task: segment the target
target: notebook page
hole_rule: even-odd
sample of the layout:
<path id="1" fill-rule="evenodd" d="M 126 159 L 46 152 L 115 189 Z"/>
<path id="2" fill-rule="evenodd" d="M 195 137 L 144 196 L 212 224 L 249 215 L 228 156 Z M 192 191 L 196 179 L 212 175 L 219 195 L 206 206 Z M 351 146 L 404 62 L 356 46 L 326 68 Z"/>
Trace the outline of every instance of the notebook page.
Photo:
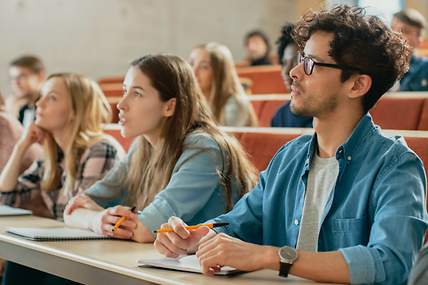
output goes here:
<path id="1" fill-rule="evenodd" d="M 7 229 L 7 232 L 26 238 L 34 240 L 74 240 L 97 239 L 102 239 L 109 238 L 102 235 L 93 232 L 88 230 L 82 229 L 63 227 L 54 227 L 52 228 L 11 228 Z"/>
<path id="2" fill-rule="evenodd" d="M 202 273 L 202 270 L 196 255 L 189 255 L 177 259 L 173 258 L 146 259 L 140 259 L 138 262 L 139 266 L 159 267 L 160 268 L 170 269 L 189 272 Z M 214 273 L 217 275 L 226 275 L 233 274 L 239 272 L 237 269 L 227 266 L 223 266 L 220 272 Z"/>
<path id="3" fill-rule="evenodd" d="M 16 216 L 27 215 L 31 215 L 32 213 L 31 211 L 23 209 L 18 208 L 14 208 L 6 205 L 0 205 L 0 216 Z"/>

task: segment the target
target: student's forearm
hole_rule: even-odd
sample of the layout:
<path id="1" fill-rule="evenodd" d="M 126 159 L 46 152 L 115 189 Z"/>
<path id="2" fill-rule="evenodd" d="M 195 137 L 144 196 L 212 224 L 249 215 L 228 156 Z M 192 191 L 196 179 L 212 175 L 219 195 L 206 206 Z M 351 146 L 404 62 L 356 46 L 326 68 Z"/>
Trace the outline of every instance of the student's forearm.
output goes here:
<path id="1" fill-rule="evenodd" d="M 101 234 L 100 223 L 96 221 L 100 220 L 100 217 L 103 211 L 98 211 L 82 208 L 78 208 L 73 211 L 70 215 L 64 214 L 64 223 L 69 226 L 73 227 L 82 228 L 88 229 Z"/>
<path id="2" fill-rule="evenodd" d="M 135 231 L 134 232 L 134 236 L 131 238 L 135 241 L 141 243 L 150 243 L 154 242 L 155 239 L 153 235 L 149 229 L 140 221 L 139 222 Z"/>
<path id="3" fill-rule="evenodd" d="M 290 269 L 290 274 L 319 282 L 349 283 L 350 281 L 349 269 L 342 254 L 338 251 L 326 252 L 310 252 L 298 251 L 298 258 Z M 268 247 L 266 256 L 265 267 L 274 270 L 279 271 L 279 264 L 278 248 Z"/>
<path id="4" fill-rule="evenodd" d="M 18 177 L 20 173 L 22 161 L 25 153 L 27 149 L 26 147 L 21 145 L 22 144 L 17 144 L 14 148 L 11 155 L 2 172 L 0 176 L 0 192 L 9 192 L 13 190 L 16 186 Z"/>

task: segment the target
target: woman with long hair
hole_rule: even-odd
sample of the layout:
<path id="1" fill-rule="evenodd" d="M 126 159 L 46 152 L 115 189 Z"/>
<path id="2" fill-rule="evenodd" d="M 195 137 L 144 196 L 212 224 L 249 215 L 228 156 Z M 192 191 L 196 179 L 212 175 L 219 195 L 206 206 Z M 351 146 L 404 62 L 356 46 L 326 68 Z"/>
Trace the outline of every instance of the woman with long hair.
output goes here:
<path id="1" fill-rule="evenodd" d="M 127 157 L 107 176 L 85 192 L 72 200 L 67 207 L 64 219 L 67 224 L 88 228 L 112 237 L 124 239 L 131 239 L 138 242 L 154 242 L 153 232 L 173 214 L 180 216 L 190 224 L 199 223 L 231 208 L 236 201 L 254 185 L 256 177 L 255 170 L 237 141 L 220 130 L 216 125 L 206 102 L 197 84 L 190 66 L 182 58 L 166 55 L 149 55 L 133 61 L 124 79 L 124 95 L 118 106 L 123 137 L 136 138 Z M 122 216 L 128 217 L 118 229 L 113 227 Z M 130 210 L 135 206 L 140 211 L 137 215 Z"/>
<path id="2" fill-rule="evenodd" d="M 36 121 L 30 125 L 14 147 L 11 155 L 0 176 L 0 203 L 30 209 L 37 215 L 58 219 L 62 220 L 64 207 L 73 196 L 86 189 L 96 181 L 102 178 L 124 154 L 123 149 L 113 138 L 103 134 L 102 124 L 109 121 L 111 110 L 99 86 L 91 80 L 80 75 L 64 73 L 51 75 L 44 84 L 41 91 L 41 96 L 37 103 L 37 110 Z M 21 163 L 27 150 L 36 143 L 42 143 L 44 147 L 44 156 L 42 160 L 36 160 L 21 176 L 19 171 Z"/>
<path id="3" fill-rule="evenodd" d="M 36 103 L 37 109 L 35 123 L 32 123 L 13 149 L 11 156 L 0 176 L 0 202 L 14 206 L 29 209 L 36 215 L 62 220 L 65 205 L 72 197 L 85 190 L 95 182 L 103 177 L 124 154 L 122 147 L 113 138 L 103 134 L 103 124 L 110 121 L 111 112 L 110 107 L 99 86 L 94 81 L 76 74 L 62 73 L 51 75 L 42 86 L 40 99 Z M 41 284 L 73 284 L 71 281 L 11 262 L 7 262 L 3 280 L 3 285 L 32 283 Z M 19 166 L 27 149 L 38 142 L 44 144 L 44 159 L 35 161 L 22 175 L 19 175 Z"/>
<path id="4" fill-rule="evenodd" d="M 230 50 L 225 46 L 214 42 L 195 47 L 192 51 L 190 55 L 189 61 L 192 67 L 199 85 L 209 104 L 215 119 L 220 125 L 241 127 L 242 126 L 257 126 L 257 118 L 250 102 L 239 80 Z"/>

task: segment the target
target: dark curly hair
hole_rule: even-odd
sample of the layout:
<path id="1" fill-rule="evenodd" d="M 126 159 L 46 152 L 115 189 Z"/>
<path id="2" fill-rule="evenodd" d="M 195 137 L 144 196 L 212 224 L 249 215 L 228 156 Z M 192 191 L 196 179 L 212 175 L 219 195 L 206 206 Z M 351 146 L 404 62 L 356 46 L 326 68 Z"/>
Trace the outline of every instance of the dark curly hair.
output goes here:
<path id="1" fill-rule="evenodd" d="M 270 53 L 272 47 L 271 46 L 269 38 L 267 35 L 267 34 L 260 30 L 252 30 L 245 35 L 244 40 L 244 45 L 247 46 L 250 39 L 250 38 L 255 37 L 259 37 L 262 39 L 266 46 L 266 51 L 265 56 L 268 56 Z"/>
<path id="2" fill-rule="evenodd" d="M 283 27 L 281 29 L 281 34 L 279 38 L 278 38 L 276 42 L 277 46 L 277 52 L 279 61 L 282 61 L 284 54 L 285 48 L 290 44 L 294 43 L 294 40 L 292 36 L 294 25 L 291 23 L 285 23 Z"/>
<path id="3" fill-rule="evenodd" d="M 301 51 L 312 34 L 318 31 L 332 33 L 334 37 L 330 44 L 329 55 L 340 65 L 354 68 L 350 70 L 343 70 L 341 77 L 342 82 L 350 78 L 352 74 L 359 73 L 368 75 L 372 78 L 372 83 L 371 87 L 363 99 L 363 106 L 364 112 L 370 110 L 382 95 L 392 87 L 396 80 L 400 79 L 407 70 L 409 65 L 410 51 L 409 47 L 398 33 L 393 32 L 390 28 L 385 25 L 381 19 L 375 16 L 366 16 L 364 8 L 352 7 L 345 5 L 339 5 L 330 10 L 323 10 L 316 12 L 310 11 L 303 16 L 296 25 L 292 35 Z"/>

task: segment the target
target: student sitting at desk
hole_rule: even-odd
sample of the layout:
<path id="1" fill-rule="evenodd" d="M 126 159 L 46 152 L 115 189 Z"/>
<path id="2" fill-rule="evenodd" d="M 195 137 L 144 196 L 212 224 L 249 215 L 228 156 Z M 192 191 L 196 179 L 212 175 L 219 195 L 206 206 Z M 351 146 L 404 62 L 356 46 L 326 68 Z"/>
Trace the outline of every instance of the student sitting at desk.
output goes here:
<path id="1" fill-rule="evenodd" d="M 11 115 L 5 112 L 5 107 L 3 98 L 0 93 L 0 174 L 9 159 L 12 152 L 13 148 L 19 139 L 22 134 L 23 130 L 21 125 L 18 120 Z M 31 165 L 33 161 L 41 157 L 42 155 L 42 148 L 38 144 L 32 145 L 24 155 L 22 161 L 19 173 L 20 173 L 26 169 Z"/>
<path id="2" fill-rule="evenodd" d="M 54 74 L 49 77 L 42 87 L 41 96 L 37 103 L 37 111 L 36 120 L 22 136 L 13 149 L 11 156 L 0 176 L 0 199 L 1 203 L 32 210 L 35 215 L 58 219 L 62 220 L 64 207 L 74 195 L 88 188 L 95 182 L 103 177 L 124 154 L 123 149 L 113 138 L 103 134 L 102 124 L 108 122 L 110 117 L 110 107 L 100 88 L 96 83 L 85 77 L 73 74 Z M 21 176 L 19 171 L 26 152 L 36 142 L 43 142 L 45 148 L 44 159 L 35 161 Z"/>
<path id="3" fill-rule="evenodd" d="M 215 119 L 218 124 L 225 126 L 248 127 L 253 127 L 257 126 L 257 120 L 255 112 L 240 82 L 230 50 L 225 46 L 214 42 L 198 46 L 193 49 L 190 55 L 189 62 L 192 67 L 199 86 L 202 92 L 207 100 Z"/>
<path id="4" fill-rule="evenodd" d="M 291 109 L 294 113 L 314 117 L 315 135 L 300 137 L 283 146 L 272 159 L 267 169 L 261 173 L 258 185 L 240 200 L 230 212 L 212 220 L 230 224 L 215 231 L 203 227 L 190 232 L 179 218 L 173 218 L 163 227 L 172 228 L 175 232 L 158 234 L 155 245 L 159 252 L 171 257 L 195 251 L 206 274 L 226 265 L 246 271 L 265 269 L 277 270 L 281 276 L 287 277 L 288 273 L 316 281 L 359 284 L 405 284 L 412 263 L 422 244 L 424 232 L 428 228 L 425 203 L 426 178 L 422 162 L 400 137 L 389 138 L 383 135 L 367 113 L 376 102 L 407 69 L 409 50 L 403 39 L 393 32 L 376 16 L 364 16 L 364 9 L 338 6 L 331 10 L 307 13 L 297 24 L 295 30 L 296 40 L 300 48 L 299 64 L 290 71 L 293 81 L 291 89 Z"/>
<path id="5" fill-rule="evenodd" d="M 36 121 L 30 125 L 28 129 L 15 146 L 9 160 L 0 176 L 0 199 L 1 203 L 32 210 L 35 215 L 58 219 L 62 220 L 64 207 L 72 197 L 88 188 L 96 181 L 102 178 L 125 153 L 119 144 L 111 137 L 104 135 L 102 124 L 110 121 L 110 107 L 99 86 L 91 80 L 80 75 L 64 73 L 51 75 L 44 84 L 41 91 L 41 96 L 37 103 Z M 60 282 L 61 278 L 52 276 L 34 269 L 25 267 L 8 261 L 4 277 L 4 284 L 26 284 L 34 282 L 38 284 L 58 284 L 51 281 Z M 44 159 L 36 161 L 19 177 L 19 168 L 27 149 L 37 142 L 43 142 L 45 148 Z"/>
<path id="6" fill-rule="evenodd" d="M 179 216 L 189 223 L 198 223 L 216 216 L 230 209 L 240 197 L 253 187 L 256 177 L 254 168 L 237 141 L 220 130 L 215 124 L 211 113 L 189 65 L 179 57 L 162 55 L 143 57 L 134 61 L 126 74 L 124 85 L 124 96 L 118 105 L 120 122 L 123 136 L 136 139 L 126 159 L 122 160 L 107 176 L 85 192 L 71 201 L 67 207 L 64 219 L 67 224 L 84 227 L 116 238 L 129 239 L 139 242 L 154 242 L 153 231 L 166 222 L 171 215 Z M 128 219 L 116 230 L 112 231 L 117 221 L 125 215 Z M 139 215 L 132 213 L 130 208 L 121 205 L 135 206 L 142 211 Z M 82 219 L 76 219 L 82 212 L 86 213 Z"/>

